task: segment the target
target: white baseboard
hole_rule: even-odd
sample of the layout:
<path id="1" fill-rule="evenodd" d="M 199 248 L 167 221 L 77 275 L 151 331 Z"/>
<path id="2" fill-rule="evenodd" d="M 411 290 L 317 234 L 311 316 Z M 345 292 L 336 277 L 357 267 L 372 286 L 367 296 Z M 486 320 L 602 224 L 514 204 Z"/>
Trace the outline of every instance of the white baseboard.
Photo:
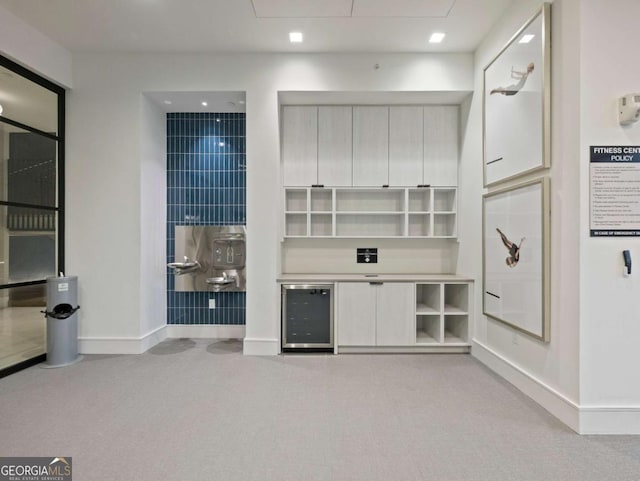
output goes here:
<path id="1" fill-rule="evenodd" d="M 141 354 L 166 338 L 166 326 L 162 326 L 140 337 L 78 337 L 78 349 L 80 354 Z"/>
<path id="2" fill-rule="evenodd" d="M 599 434 L 636 435 L 640 434 L 640 406 L 599 406 L 579 405 L 483 344 L 474 339 L 472 350 L 472 355 L 495 372 L 511 383 L 573 430 L 580 434 Z"/>
<path id="3" fill-rule="evenodd" d="M 580 434 L 602 434 L 633 435 L 640 435 L 640 406 L 581 406 L 580 411 Z"/>
<path id="4" fill-rule="evenodd" d="M 267 356 L 272 356 L 280 354 L 280 343 L 278 339 L 245 338 L 244 340 L 243 351 L 244 355 Z"/>
<path id="5" fill-rule="evenodd" d="M 204 338 L 227 339 L 243 339 L 245 336 L 245 325 L 166 325 L 167 334 L 166 338 Z"/>
<path id="6" fill-rule="evenodd" d="M 474 339 L 471 353 L 477 359 L 516 387 L 569 427 L 575 431 L 580 433 L 580 412 L 579 407 L 576 403 L 502 356 L 487 346 Z"/>

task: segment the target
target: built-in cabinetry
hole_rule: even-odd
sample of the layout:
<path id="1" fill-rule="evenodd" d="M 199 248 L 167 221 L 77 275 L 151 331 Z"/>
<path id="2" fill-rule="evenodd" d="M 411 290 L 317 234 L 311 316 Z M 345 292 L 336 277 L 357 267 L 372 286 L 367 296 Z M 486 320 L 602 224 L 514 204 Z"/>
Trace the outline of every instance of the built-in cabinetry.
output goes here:
<path id="1" fill-rule="evenodd" d="M 379 187 L 385 185 L 401 187 L 423 185 L 453 187 L 457 186 L 458 144 L 458 106 L 425 105 L 421 106 L 284 106 L 282 110 L 282 151 L 283 185 L 296 187 L 318 185 L 330 186 Z"/>
<path id="2" fill-rule="evenodd" d="M 289 106 L 283 110 L 282 129 L 282 155 L 283 181 L 284 185 L 310 185 L 317 184 L 318 117 L 316 107 L 300 106 Z"/>
<path id="3" fill-rule="evenodd" d="M 453 187 L 389 188 L 380 189 L 364 188 L 285 188 L 285 204 L 284 237 L 432 237 L 451 238 L 457 235 L 456 220 L 457 189 Z"/>
<path id="4" fill-rule="evenodd" d="M 282 158 L 285 212 L 284 217 L 284 237 L 430 237 L 453 238 L 457 236 L 456 226 L 458 142 L 458 106 L 284 106 L 282 112 Z"/>
<path id="5" fill-rule="evenodd" d="M 352 106 L 288 106 L 283 108 L 282 131 L 282 150 L 283 182 L 284 186 L 309 186 L 319 184 L 335 186 L 352 186 Z"/>
<path id="6" fill-rule="evenodd" d="M 332 186 L 352 186 L 352 108 L 348 106 L 319 106 L 318 111 L 318 137 L 317 184 Z M 308 184 L 295 184 L 299 186 Z"/>
<path id="7" fill-rule="evenodd" d="M 353 186 L 378 186 L 389 185 L 389 126 L 388 107 L 380 106 L 354 106 L 353 111 Z"/>
<path id="8" fill-rule="evenodd" d="M 413 320 L 415 299 L 414 283 L 385 283 L 384 282 L 366 282 L 339 283 L 337 291 L 338 295 L 337 309 L 338 323 L 338 336 L 340 344 L 351 346 L 409 346 L 415 342 L 414 324 Z"/>
<path id="9" fill-rule="evenodd" d="M 364 348 L 391 347 L 413 350 L 420 350 L 467 351 L 469 346 L 471 291 L 469 281 L 391 282 L 380 282 L 339 282 L 337 289 L 337 339 L 338 351 L 347 352 Z"/>
<path id="10" fill-rule="evenodd" d="M 435 283 L 416 283 L 416 344 L 430 345 L 434 344 L 467 345 L 469 336 L 469 287 L 468 283 L 433 282 Z"/>

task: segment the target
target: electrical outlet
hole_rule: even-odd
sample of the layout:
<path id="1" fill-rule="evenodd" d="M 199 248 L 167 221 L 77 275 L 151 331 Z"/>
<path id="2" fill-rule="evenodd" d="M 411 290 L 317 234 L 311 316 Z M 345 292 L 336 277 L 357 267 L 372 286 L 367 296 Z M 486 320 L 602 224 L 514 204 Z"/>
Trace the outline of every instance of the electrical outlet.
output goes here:
<path id="1" fill-rule="evenodd" d="M 216 300 L 214 299 L 209 299 L 209 309 L 215 309 L 216 307 Z"/>

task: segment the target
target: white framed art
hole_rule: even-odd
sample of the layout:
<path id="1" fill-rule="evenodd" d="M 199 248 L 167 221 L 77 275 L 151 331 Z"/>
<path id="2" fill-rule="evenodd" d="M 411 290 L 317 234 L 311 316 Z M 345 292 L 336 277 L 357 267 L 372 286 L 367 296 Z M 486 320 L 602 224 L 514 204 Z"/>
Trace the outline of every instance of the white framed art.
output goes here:
<path id="1" fill-rule="evenodd" d="M 549 178 L 543 178 L 483 195 L 483 314 L 543 341 L 549 341 L 550 302 L 549 201 Z"/>
<path id="2" fill-rule="evenodd" d="M 484 168 L 484 185 L 489 186 L 525 174 L 550 167 L 550 21 L 551 7 L 549 3 L 544 3 L 541 9 L 516 33 L 499 53 L 484 69 L 483 116 Z"/>

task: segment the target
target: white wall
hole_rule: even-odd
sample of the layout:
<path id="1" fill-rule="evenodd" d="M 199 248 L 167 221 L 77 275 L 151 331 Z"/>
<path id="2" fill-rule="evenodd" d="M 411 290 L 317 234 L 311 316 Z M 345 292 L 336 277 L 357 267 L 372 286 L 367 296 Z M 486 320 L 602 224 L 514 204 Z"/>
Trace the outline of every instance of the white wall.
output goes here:
<path id="1" fill-rule="evenodd" d="M 476 285 L 476 319 L 473 354 L 516 385 L 573 428 L 578 430 L 579 378 L 580 367 L 579 348 L 580 319 L 579 314 L 579 223 L 576 217 L 579 197 L 579 154 L 578 150 L 580 103 L 579 98 L 580 78 L 577 74 L 579 65 L 579 0 L 558 0 L 552 6 L 552 116 L 551 221 L 551 322 L 549 343 L 540 342 L 482 314 L 482 297 L 481 282 Z M 541 6 L 541 2 L 529 0 L 514 3 L 484 40 L 475 55 L 475 89 L 462 154 L 460 191 L 464 192 L 461 209 L 465 216 L 457 271 L 473 275 L 482 281 L 482 210 L 481 199 L 486 190 L 482 188 L 482 107 L 483 69 L 498 53 L 512 36 Z M 536 178 L 539 174 L 524 179 Z"/>
<path id="2" fill-rule="evenodd" d="M 79 288 L 83 312 L 79 322 L 80 352 L 110 352 L 103 342 L 117 340 L 129 345 L 140 337 L 141 231 L 141 93 L 121 88 L 124 79 L 114 72 L 112 76 L 107 75 L 107 70 L 100 64 L 87 68 L 74 69 L 75 88 L 68 93 L 66 160 L 66 270 L 79 276 Z"/>
<path id="3" fill-rule="evenodd" d="M 140 175 L 141 186 L 140 261 L 140 324 L 139 336 L 143 337 L 155 332 L 166 324 L 167 313 L 165 297 L 156 295 L 160 292 L 166 292 L 166 242 L 158 242 L 158 239 L 166 239 L 166 114 L 144 94 L 141 98 L 141 136 Z"/>
<path id="4" fill-rule="evenodd" d="M 248 237 L 246 354 L 274 354 L 278 351 L 279 298 L 275 279 L 280 269 L 278 261 L 280 226 L 278 91 L 470 91 L 472 87 L 472 56 L 468 54 L 254 55 L 80 54 L 74 56 L 74 90 L 69 94 L 67 143 L 68 243 L 67 270 L 80 276 L 84 312 L 80 330 L 85 345 L 104 351 L 111 340 L 114 346 L 138 339 L 156 326 L 156 321 L 138 320 L 139 315 L 152 315 L 158 299 L 164 299 L 164 288 L 154 280 L 151 263 L 157 261 L 165 240 L 164 234 L 155 239 L 148 231 L 155 232 L 157 222 L 149 212 L 159 199 L 148 190 L 159 189 L 156 164 L 145 161 L 139 147 L 158 135 L 152 121 L 139 114 L 143 91 L 245 91 L 247 127 L 247 216 Z M 156 180 L 142 179 L 150 171 Z M 118 315 L 113 314 L 114 301 L 118 307 Z"/>
<path id="5" fill-rule="evenodd" d="M 589 238 L 589 146 L 594 145 L 640 145 L 640 127 L 621 128 L 617 119 L 617 98 L 626 93 L 637 92 L 640 66 L 635 63 L 633 42 L 640 5 L 636 0 L 616 1 L 615 8 L 603 0 L 555 0 L 552 10 L 552 159 L 551 177 L 552 207 L 551 339 L 548 344 L 535 341 L 483 316 L 480 290 L 478 294 L 474 355 L 511 381 L 574 429 L 582 433 L 640 433 L 640 378 L 637 373 L 640 357 L 636 342 L 640 335 L 640 282 L 636 276 L 623 277 L 622 249 L 630 249 L 637 258 L 640 252 L 634 239 Z M 463 178 L 461 190 L 479 198 L 483 192 L 474 178 L 481 175 L 481 154 L 472 150 L 481 140 L 481 107 L 482 69 L 540 4 L 533 1 L 522 1 L 512 6 L 476 52 L 476 95 L 472 103 L 467 141 L 469 146 L 463 150 Z M 459 269 L 471 268 L 481 277 L 480 251 L 465 242 L 481 236 L 480 207 L 468 205 L 462 212 L 475 208 L 477 221 L 465 224 L 472 234 L 464 233 L 459 256 Z"/>
<path id="6" fill-rule="evenodd" d="M 71 53 L 2 7 L 0 7 L 0 53 L 14 61 L 24 66 L 57 84 L 68 88 L 72 87 L 72 57 Z"/>
<path id="7" fill-rule="evenodd" d="M 593 417 L 613 407 L 628 413 L 617 416 L 616 421 L 628 430 L 635 428 L 635 433 L 640 433 L 640 374 L 640 350 L 637 342 L 640 337 L 640 277 L 634 267 L 631 277 L 623 278 L 622 250 L 630 248 L 633 260 L 640 259 L 640 248 L 637 238 L 589 238 L 589 147 L 593 145 L 640 145 L 640 125 L 620 127 L 617 117 L 617 98 L 623 95 L 640 91 L 640 66 L 637 53 L 637 20 L 640 16 L 640 3 L 636 0 L 617 0 L 614 9 L 611 3 L 603 0 L 590 0 L 582 5 L 581 100 L 582 104 L 579 177 L 582 188 L 580 199 L 581 289 L 581 318 L 580 341 L 581 361 L 580 398 L 585 411 L 584 416 L 585 431 L 602 432 L 603 426 Z"/>

